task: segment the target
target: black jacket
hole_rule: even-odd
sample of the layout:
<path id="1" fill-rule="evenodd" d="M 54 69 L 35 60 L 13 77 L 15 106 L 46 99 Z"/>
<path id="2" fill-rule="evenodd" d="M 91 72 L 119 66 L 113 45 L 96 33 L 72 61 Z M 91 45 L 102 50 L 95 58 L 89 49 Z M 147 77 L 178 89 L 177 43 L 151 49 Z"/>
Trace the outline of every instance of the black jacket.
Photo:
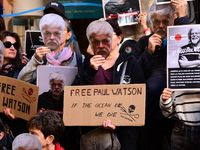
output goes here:
<path id="1" fill-rule="evenodd" d="M 122 83 L 126 84 L 141 83 L 145 83 L 145 80 L 144 75 L 140 66 L 137 62 L 133 56 L 123 53 L 121 53 L 116 61 L 116 62 L 113 67 L 113 84 L 120 84 L 120 80 L 125 62 L 128 61 L 126 71 L 125 70 L 124 82 Z M 74 85 L 93 85 L 94 78 L 96 73 L 97 73 L 97 70 L 93 69 L 90 65 L 90 59 L 92 56 L 88 57 L 90 58 L 86 58 L 82 65 L 81 65 L 79 69 L 78 74 L 73 84 Z"/>
<path id="2" fill-rule="evenodd" d="M 159 105 L 160 96 L 162 93 L 163 89 L 167 87 L 166 80 L 167 76 L 166 75 L 166 70 L 167 48 L 164 46 L 159 47 L 157 46 L 154 53 L 150 54 L 148 51 L 148 41 L 152 34 L 150 35 L 141 37 L 137 43 L 136 42 L 135 48 L 133 52 L 133 54 L 139 63 L 144 72 L 146 80 L 146 89 L 147 87 L 146 96 L 146 119 L 159 118 L 165 118 L 161 112 Z M 181 25 L 190 23 L 188 16 L 186 16 L 180 18 L 176 20 L 176 25 Z"/>

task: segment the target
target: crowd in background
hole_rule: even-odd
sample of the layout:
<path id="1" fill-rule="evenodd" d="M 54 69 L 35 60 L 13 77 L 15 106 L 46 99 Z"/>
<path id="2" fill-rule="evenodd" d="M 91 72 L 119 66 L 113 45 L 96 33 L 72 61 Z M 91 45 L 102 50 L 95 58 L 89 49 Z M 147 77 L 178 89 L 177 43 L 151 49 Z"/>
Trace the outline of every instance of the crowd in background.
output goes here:
<path id="1" fill-rule="evenodd" d="M 64 6 L 58 2 L 51 2 L 46 5 L 44 11 L 44 16 L 41 18 L 39 26 L 43 40 L 44 46 L 37 48 L 30 60 L 26 58 L 26 54 L 22 53 L 21 41 L 18 34 L 10 31 L 6 30 L 3 18 L 0 16 L 0 53 L 1 75 L 17 79 L 34 84 L 36 84 L 37 67 L 41 65 L 78 67 L 78 72 L 72 85 L 96 85 L 119 84 L 135 84 L 146 83 L 146 113 L 144 126 L 116 126 L 112 124 L 112 120 L 104 120 L 101 127 L 85 126 L 64 126 L 63 119 L 64 84 L 66 79 L 63 74 L 59 72 L 54 72 L 49 75 L 49 91 L 45 92 L 38 96 L 38 112 L 28 121 L 20 118 L 13 115 L 11 110 L 7 107 L 0 115 L 0 150 L 8 150 L 12 149 L 17 150 L 23 149 L 52 150 L 90 150 L 94 149 L 101 150 L 107 149 L 112 150 L 163 150 L 167 148 L 173 150 L 200 150 L 200 120 L 199 91 L 182 91 L 178 92 L 171 89 L 167 88 L 166 63 L 167 65 L 167 27 L 175 25 L 186 25 L 191 23 L 186 13 L 187 11 L 187 0 L 171 0 L 171 4 L 165 4 L 157 5 L 153 3 L 148 13 L 142 12 L 138 17 L 138 22 L 142 27 L 144 35 L 138 41 L 124 36 L 116 20 L 96 20 L 90 23 L 86 30 L 86 35 L 89 42 L 87 52 L 90 56 L 85 58 L 81 53 L 73 31 L 69 21 L 65 15 Z M 198 29 L 194 34 L 200 39 L 200 32 Z M 148 27 L 147 18 L 150 19 Z"/>

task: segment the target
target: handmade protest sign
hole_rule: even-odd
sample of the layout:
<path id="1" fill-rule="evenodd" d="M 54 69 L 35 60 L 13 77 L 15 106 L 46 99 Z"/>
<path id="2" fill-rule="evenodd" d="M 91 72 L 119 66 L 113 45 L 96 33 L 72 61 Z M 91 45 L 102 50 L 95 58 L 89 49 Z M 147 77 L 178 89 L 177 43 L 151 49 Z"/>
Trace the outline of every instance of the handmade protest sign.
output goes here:
<path id="1" fill-rule="evenodd" d="M 35 85 L 12 78 L 3 76 L 0 76 L 0 103 L 0 111 L 3 112 L 4 108 L 9 108 L 11 109 L 11 113 L 15 116 L 23 119 L 28 120 L 33 116 L 34 116 L 37 111 L 38 96 L 38 92 L 39 88 L 36 86 Z"/>
<path id="2" fill-rule="evenodd" d="M 103 124 L 101 123 L 107 119 L 110 119 L 114 125 L 119 126 L 140 126 L 144 125 L 145 115 L 145 105 L 146 89 L 145 84 L 125 84 L 123 85 L 101 85 L 79 86 L 65 86 L 64 91 L 64 113 L 63 118 L 66 126 L 77 126 L 75 125 L 84 126 L 99 126 Z"/>

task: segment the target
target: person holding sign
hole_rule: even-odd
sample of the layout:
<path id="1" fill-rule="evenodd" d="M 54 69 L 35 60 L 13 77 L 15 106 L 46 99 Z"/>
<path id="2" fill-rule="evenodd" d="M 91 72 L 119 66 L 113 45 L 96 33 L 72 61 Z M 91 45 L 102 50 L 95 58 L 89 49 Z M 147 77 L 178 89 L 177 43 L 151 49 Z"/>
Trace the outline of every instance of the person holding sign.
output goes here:
<path id="1" fill-rule="evenodd" d="M 17 78 L 20 71 L 24 66 L 22 63 L 21 47 L 21 44 L 20 39 L 18 34 L 13 32 L 7 31 L 3 31 L 0 35 L 0 39 L 3 43 L 4 47 L 4 56 L 3 54 L 4 59 L 2 68 L 0 71 L 0 75 L 9 77 L 13 78 Z M 4 110 L 4 114 L 1 114 L 3 118 L 3 121 L 7 123 L 11 129 L 14 135 L 15 136 L 16 136 L 21 133 L 27 132 L 28 131 L 26 127 L 26 125 L 27 121 L 20 118 L 15 117 L 11 112 L 9 108 L 5 108 Z"/>
<path id="2" fill-rule="evenodd" d="M 68 19 L 65 14 L 65 9 L 63 5 L 61 5 L 63 4 L 56 1 L 52 1 L 52 2 L 47 3 L 44 10 L 43 11 L 45 16 L 45 14 L 54 13 L 60 15 L 65 20 L 68 25 L 67 30 L 68 34 L 70 34 L 70 37 L 67 38 L 67 43 L 70 44 L 70 45 L 74 52 L 78 53 L 82 53 L 80 51 L 78 42 L 76 41 L 76 37 L 73 30 L 72 29 L 70 22 L 69 20 L 68 22 Z"/>
<path id="3" fill-rule="evenodd" d="M 86 32 L 89 43 L 92 49 L 94 55 L 92 55 L 88 58 L 85 59 L 83 64 L 79 69 L 78 74 L 73 84 L 74 85 L 91 85 L 114 84 L 124 84 L 141 83 L 145 83 L 143 73 L 139 65 L 131 55 L 124 53 L 119 53 L 119 45 L 122 40 L 122 35 L 121 31 L 119 27 L 115 22 L 112 27 L 107 21 L 99 20 L 95 20 L 88 25 Z M 111 124 L 111 120 L 106 120 L 108 121 L 103 122 L 103 126 L 107 129 L 113 130 L 114 129 L 121 145 L 121 150 L 136 150 L 137 146 L 137 140 L 140 134 L 140 127 L 126 126 L 117 127 Z M 87 133 L 97 127 L 81 127 L 82 134 Z M 99 143 L 103 144 L 100 140 Z"/>
<path id="4" fill-rule="evenodd" d="M 41 18 L 39 26 L 45 46 L 44 46 L 37 48 L 35 53 L 30 60 L 27 65 L 23 68 L 19 74 L 18 79 L 28 82 L 34 83 L 36 79 L 36 72 L 37 66 L 47 64 L 45 65 L 62 66 L 69 66 L 74 67 L 79 66 L 84 58 L 84 56 L 80 54 L 73 52 L 69 45 L 66 45 L 66 39 L 70 37 L 71 34 L 68 34 L 67 30 L 68 24 L 64 21 L 62 17 L 56 14 L 52 14 L 50 13 L 45 15 Z"/>
<path id="5" fill-rule="evenodd" d="M 200 148 L 200 144 L 199 140 L 200 136 L 200 124 L 199 120 L 200 112 L 200 107 L 199 102 L 200 104 L 200 98 L 199 100 L 200 95 L 199 91 L 173 91 L 172 89 L 166 88 L 165 88 L 162 93 L 160 100 L 160 107 L 163 114 L 163 115 L 169 119 L 174 118 L 176 121 L 175 125 L 172 132 L 171 141 L 171 150 L 179 150 L 177 149 L 184 150 L 191 150 L 191 149 L 195 150 L 199 150 Z"/>
<path id="6" fill-rule="evenodd" d="M 166 39 L 167 35 L 167 27 L 172 26 L 174 22 L 174 18 L 178 17 L 176 21 L 176 25 L 191 23 L 186 15 L 186 9 L 187 4 L 186 0 L 172 0 L 170 4 L 157 5 L 153 3 L 150 9 L 149 15 L 152 34 L 148 36 L 144 36 L 140 38 L 138 42 L 136 43 L 135 48 L 133 54 L 141 66 L 145 74 L 147 87 L 146 106 L 146 117 L 143 136 L 143 142 L 142 146 L 144 146 L 143 150 L 160 150 L 162 149 L 165 138 L 170 142 L 171 132 L 174 124 L 174 120 L 170 120 L 163 116 L 159 107 L 159 102 L 162 91 L 166 86 L 166 63 L 167 43 Z M 176 8 L 176 11 L 173 9 Z"/>

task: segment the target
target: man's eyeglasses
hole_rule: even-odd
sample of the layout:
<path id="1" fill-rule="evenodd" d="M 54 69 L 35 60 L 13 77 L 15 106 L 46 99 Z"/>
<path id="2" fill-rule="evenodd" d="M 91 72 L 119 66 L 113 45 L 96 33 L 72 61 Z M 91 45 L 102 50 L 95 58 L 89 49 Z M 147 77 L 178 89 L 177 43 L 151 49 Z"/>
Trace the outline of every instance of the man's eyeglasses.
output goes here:
<path id="1" fill-rule="evenodd" d="M 58 84 L 54 83 L 51 82 L 50 85 L 54 87 L 56 87 L 57 84 L 58 87 L 62 87 L 64 85 L 61 83 L 56 83 Z"/>
<path id="2" fill-rule="evenodd" d="M 162 23 L 162 24 L 167 25 L 169 25 L 169 20 L 162 20 L 162 21 L 156 19 L 152 21 L 154 22 L 153 23 L 156 25 L 160 25 L 161 21 Z"/>
<path id="3" fill-rule="evenodd" d="M 53 34 L 55 37 L 59 37 L 61 33 L 59 32 L 55 32 L 53 33 L 46 31 L 44 33 L 45 36 L 49 37 Z"/>
<path id="4" fill-rule="evenodd" d="M 104 39 L 101 41 L 95 39 L 93 39 L 92 42 L 94 45 L 99 45 L 100 43 L 101 42 L 103 43 L 101 44 L 107 44 L 111 41 L 108 39 Z"/>
<path id="5" fill-rule="evenodd" d="M 5 48 L 9 48 L 13 45 L 16 50 L 19 50 L 20 46 L 19 43 L 15 42 L 16 43 L 12 43 L 9 41 L 7 41 L 3 43 L 5 47 Z"/>

